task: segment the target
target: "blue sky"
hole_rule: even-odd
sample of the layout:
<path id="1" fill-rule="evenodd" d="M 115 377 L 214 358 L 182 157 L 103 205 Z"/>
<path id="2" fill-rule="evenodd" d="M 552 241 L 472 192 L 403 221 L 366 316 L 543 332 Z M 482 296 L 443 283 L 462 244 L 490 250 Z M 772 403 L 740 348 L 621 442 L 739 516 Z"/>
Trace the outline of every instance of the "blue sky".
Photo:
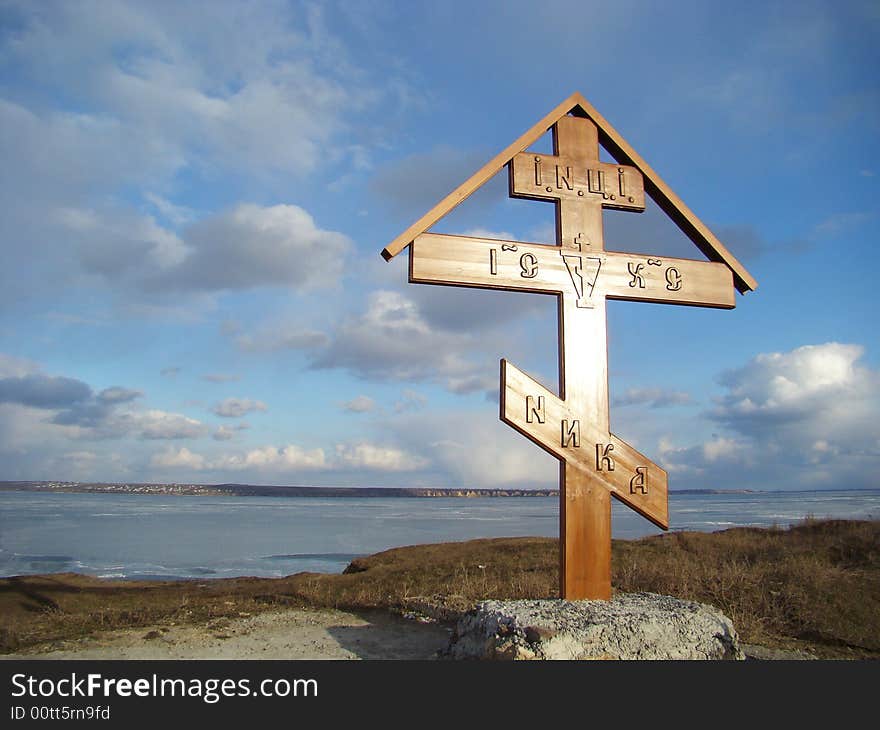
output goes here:
<path id="1" fill-rule="evenodd" d="M 737 487 L 764 489 L 876 487 L 880 464 L 880 380 L 876 256 L 880 183 L 880 9 L 875 2 L 459 2 L 236 2 L 0 2 L 0 478 L 386 486 L 553 487 L 557 462 L 498 420 L 498 359 L 504 357 L 553 388 L 557 380 L 555 303 L 552 297 L 406 284 L 406 254 L 385 264 L 378 251 L 418 217 L 569 95 L 579 90 L 746 266 L 760 284 L 730 311 L 618 302 L 608 304 L 611 429 L 668 470 L 670 488 Z M 438 231 L 552 242 L 552 205 L 508 199 L 502 173 L 435 227 Z M 697 250 L 653 205 L 643 214 L 605 212 L 607 248 L 700 258 Z"/>

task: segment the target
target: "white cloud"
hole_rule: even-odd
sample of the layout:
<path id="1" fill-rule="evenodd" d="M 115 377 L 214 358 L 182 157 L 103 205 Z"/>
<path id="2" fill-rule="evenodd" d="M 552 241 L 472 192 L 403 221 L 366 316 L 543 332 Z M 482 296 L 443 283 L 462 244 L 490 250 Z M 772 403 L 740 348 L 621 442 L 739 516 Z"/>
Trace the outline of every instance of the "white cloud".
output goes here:
<path id="1" fill-rule="evenodd" d="M 500 421 L 494 409 L 482 409 L 476 412 L 448 413 L 426 411 L 398 417 L 386 425 L 399 447 L 425 459 L 442 484 L 452 487 L 482 487 L 549 488 L 558 484 L 558 461 Z"/>
<path id="2" fill-rule="evenodd" d="M 119 2 L 110 14 L 102 7 L 63 6 L 49 11 L 29 3 L 19 5 L 20 29 L 7 37 L 3 48 L 10 62 L 17 62 L 23 78 L 38 87 L 65 89 L 101 109 L 114 123 L 136 135 L 140 144 L 134 148 L 155 153 L 157 147 L 180 165 L 188 152 L 198 152 L 200 164 L 236 169 L 278 170 L 307 175 L 324 156 L 321 149 L 348 126 L 346 111 L 357 111 L 377 101 L 382 94 L 347 57 L 347 50 L 324 25 L 313 23 L 315 13 L 295 4 L 262 4 L 243 13 L 235 4 L 153 5 Z M 192 28 L 198 28 L 198 42 L 193 41 Z"/>
<path id="3" fill-rule="evenodd" d="M 102 211 L 77 208 L 61 208 L 54 213 L 57 222 L 77 244 L 80 262 L 86 271 L 111 278 L 123 275 L 134 269 L 133 274 L 139 274 L 145 268 L 159 271 L 175 267 L 181 263 L 187 255 L 184 244 L 176 234 L 160 226 L 153 218 L 114 208 Z"/>
<path id="4" fill-rule="evenodd" d="M 727 389 L 708 416 L 731 434 L 717 434 L 702 444 L 678 448 L 668 440 L 661 444 L 661 460 L 669 471 L 692 475 L 693 485 L 707 486 L 718 485 L 769 488 L 852 488 L 876 486 L 874 475 L 880 470 L 880 373 L 860 364 L 865 349 L 859 345 L 834 342 L 800 347 L 790 351 L 760 354 L 741 367 L 725 372 L 720 382 Z"/>
<path id="5" fill-rule="evenodd" d="M 37 372 L 40 366 L 35 362 L 28 359 L 10 355 L 4 353 L 0 353 L 0 378 L 16 377 L 20 377 Z"/>
<path id="6" fill-rule="evenodd" d="M 461 375 L 471 372 L 472 366 L 459 353 L 471 347 L 473 341 L 469 335 L 435 330 L 423 318 L 416 304 L 403 294 L 385 289 L 370 293 L 365 313 L 354 317 L 350 317 L 339 326 L 329 347 L 314 360 L 314 368 L 346 368 L 357 376 L 379 379 L 427 379 L 442 375 Z"/>
<path id="7" fill-rule="evenodd" d="M 713 418 L 738 430 L 753 433 L 755 429 L 765 431 L 789 426 L 799 430 L 817 427 L 838 431 L 842 427 L 849 429 L 862 421 L 866 405 L 876 406 L 877 374 L 856 364 L 865 351 L 861 345 L 833 343 L 807 345 L 786 353 L 769 353 L 759 355 L 743 367 L 724 373 L 721 381 L 728 391 L 712 414 Z"/>
<path id="8" fill-rule="evenodd" d="M 204 436 L 207 431 L 207 426 L 199 421 L 177 413 L 172 413 L 156 409 L 151 409 L 144 411 L 131 411 L 120 414 L 113 419 L 113 423 L 108 427 L 112 430 L 123 430 L 134 434 L 141 439 L 153 440 L 198 438 Z"/>
<path id="9" fill-rule="evenodd" d="M 227 398 L 213 406 L 211 410 L 216 415 L 227 418 L 239 418 L 251 412 L 259 411 L 264 412 L 268 410 L 268 406 L 264 402 L 245 398 Z"/>
<path id="10" fill-rule="evenodd" d="M 291 444 L 281 448 L 268 446 L 251 450 L 242 455 L 229 455 L 223 456 L 211 462 L 211 467 L 215 469 L 238 471 L 250 469 L 260 472 L 279 472 L 302 469 L 310 470 L 315 469 L 319 470 L 325 468 L 327 464 L 324 450 L 320 448 L 310 449 L 305 449 L 295 444 Z"/>
<path id="11" fill-rule="evenodd" d="M 282 286 L 305 290 L 331 286 L 338 282 L 345 269 L 344 259 L 351 246 L 349 239 L 343 234 L 319 228 L 310 214 L 297 205 L 278 205 L 266 207 L 250 204 L 240 204 L 230 211 L 211 216 L 192 225 L 184 234 L 187 253 L 177 266 L 155 271 L 147 280 L 147 285 L 155 288 L 211 291 L 247 289 L 262 286 Z"/>
<path id="12" fill-rule="evenodd" d="M 369 169 L 374 136 L 386 118 L 365 114 L 379 108 L 392 115 L 405 102 L 407 83 L 391 65 L 396 59 L 371 53 L 369 65 L 350 56 L 357 44 L 343 43 L 327 23 L 319 22 L 321 8 L 303 3 L 266 3 L 243 12 L 235 3 L 145 4 L 120 0 L 110 11 L 98 2 L 47 8 L 31 2 L 12 2 L 4 12 L 8 25 L 0 40 L 0 55 L 9 79 L 0 102 L 0 242 L 5 264 L 0 271 L 0 296 L 11 301 L 40 294 L 48 285 L 95 286 L 78 278 L 82 270 L 97 276 L 126 299 L 132 296 L 132 281 L 159 289 L 217 291 L 267 285 L 302 287 L 320 286 L 339 277 L 312 244 L 319 240 L 333 258 L 348 244 L 344 236 L 312 226 L 310 217 L 297 207 L 242 208 L 226 214 L 194 210 L 180 198 L 189 189 L 200 189 L 200 200 L 229 199 L 229 181 L 264 198 L 267 190 L 286 191 L 284 198 L 296 200 L 302 186 L 338 178 L 341 171 Z M 202 215 L 185 243 L 179 229 Z M 270 224 L 273 217 L 289 232 L 287 238 Z M 347 34 L 359 32 L 346 21 L 340 24 Z M 240 251 L 232 240 L 245 235 Z M 282 247 L 273 258 L 272 246 Z"/>
<path id="13" fill-rule="evenodd" d="M 234 439 L 238 433 L 249 428 L 248 424 L 244 422 L 233 426 L 221 425 L 212 435 L 212 439 L 219 441 L 228 441 Z"/>
<path id="14" fill-rule="evenodd" d="M 427 460 L 421 457 L 413 455 L 395 447 L 385 447 L 367 443 L 358 443 L 356 444 L 340 444 L 336 446 L 336 456 L 340 466 L 355 469 L 364 469 L 391 472 L 411 471 L 423 468 L 428 464 Z"/>
<path id="15" fill-rule="evenodd" d="M 183 468 L 195 470 L 201 470 L 205 468 L 205 458 L 201 455 L 192 452 L 184 446 L 177 450 L 169 449 L 165 451 L 154 455 L 151 459 L 151 465 L 155 467 L 164 468 Z"/>

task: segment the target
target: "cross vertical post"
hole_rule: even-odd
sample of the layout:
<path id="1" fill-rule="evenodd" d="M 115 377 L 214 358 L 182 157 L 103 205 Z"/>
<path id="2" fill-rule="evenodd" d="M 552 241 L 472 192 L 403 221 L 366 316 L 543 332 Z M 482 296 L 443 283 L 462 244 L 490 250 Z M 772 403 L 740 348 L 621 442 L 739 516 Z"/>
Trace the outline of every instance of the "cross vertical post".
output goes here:
<path id="1" fill-rule="evenodd" d="M 568 600 L 585 599 L 611 599 L 611 515 L 610 492 L 571 460 L 560 462 L 560 597 Z M 608 387 L 605 297 L 593 297 L 592 307 L 581 307 L 575 291 L 568 290 L 558 298 L 559 354 L 559 394 L 572 410 L 601 431 L 609 431 Z M 557 243 L 564 249 L 579 253 L 597 253 L 604 250 L 604 243 L 601 202 L 591 195 L 559 199 L 556 208 Z M 564 116 L 554 127 L 554 154 L 584 169 L 592 162 L 598 162 L 598 139 L 595 125 L 587 120 Z M 595 150 L 595 160 L 589 160 L 591 150 Z"/>

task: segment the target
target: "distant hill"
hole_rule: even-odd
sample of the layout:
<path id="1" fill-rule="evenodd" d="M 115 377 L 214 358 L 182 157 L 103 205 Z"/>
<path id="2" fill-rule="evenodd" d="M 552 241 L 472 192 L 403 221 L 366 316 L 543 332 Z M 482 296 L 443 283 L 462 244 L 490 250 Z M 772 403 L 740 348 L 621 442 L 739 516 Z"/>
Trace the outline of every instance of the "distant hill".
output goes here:
<path id="1" fill-rule="evenodd" d="M 536 497 L 555 497 L 560 493 L 557 489 L 502 489 L 432 488 L 364 487 L 332 487 L 256 485 L 228 483 L 211 485 L 182 483 L 159 484 L 151 483 L 95 483 L 68 481 L 0 481 L 0 491 L 26 491 L 88 493 L 122 493 L 200 496 L 253 496 L 335 498 L 346 497 L 371 498 L 431 498 Z M 701 495 L 754 493 L 748 489 L 694 489 L 690 490 L 670 490 L 674 494 L 694 494 Z"/>
<path id="2" fill-rule="evenodd" d="M 180 483 L 164 484 L 117 483 L 93 483 L 66 481 L 0 481 L 0 491 L 20 491 L 104 493 L 166 494 L 201 496 L 257 496 L 334 498 L 345 497 L 372 498 L 407 498 L 452 497 L 472 498 L 483 497 L 549 497 L 558 495 L 558 490 L 542 489 L 533 490 L 521 489 L 465 489 L 369 487 L 326 487 L 226 484 L 205 485 Z"/>

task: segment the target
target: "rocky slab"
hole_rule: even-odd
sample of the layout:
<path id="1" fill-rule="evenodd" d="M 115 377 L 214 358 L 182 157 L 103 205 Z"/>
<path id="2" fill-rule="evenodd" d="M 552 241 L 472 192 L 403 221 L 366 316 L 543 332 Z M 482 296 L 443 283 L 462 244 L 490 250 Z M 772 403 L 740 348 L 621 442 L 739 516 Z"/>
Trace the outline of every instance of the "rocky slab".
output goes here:
<path id="1" fill-rule="evenodd" d="M 461 617 L 444 655 L 450 659 L 559 660 L 615 659 L 620 660 L 739 660 L 745 658 L 732 622 L 716 607 L 651 593 L 616 594 L 611 601 L 522 600 L 514 601 L 485 601 Z"/>

